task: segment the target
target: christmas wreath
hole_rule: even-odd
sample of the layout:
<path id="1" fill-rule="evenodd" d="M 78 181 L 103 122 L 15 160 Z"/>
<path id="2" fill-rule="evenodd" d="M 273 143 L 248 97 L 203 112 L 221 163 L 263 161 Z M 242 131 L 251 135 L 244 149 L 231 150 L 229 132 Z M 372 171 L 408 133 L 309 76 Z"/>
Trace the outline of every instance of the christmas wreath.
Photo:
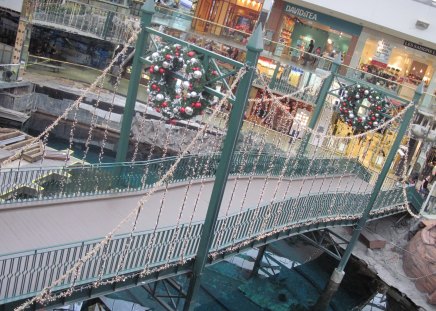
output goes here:
<path id="1" fill-rule="evenodd" d="M 339 94 L 341 94 L 338 111 L 341 119 L 350 126 L 357 130 L 362 131 L 370 130 L 377 127 L 381 124 L 388 118 L 387 111 L 389 108 L 390 104 L 386 97 L 381 94 L 377 91 L 371 88 L 367 88 L 360 85 L 353 85 L 341 88 Z"/>
<path id="2" fill-rule="evenodd" d="M 208 80 L 217 75 L 217 71 L 209 70 L 206 74 L 203 66 L 195 51 L 185 51 L 179 43 L 172 46 L 163 46 L 151 55 L 152 64 L 149 69 L 150 82 L 149 83 L 149 101 L 155 109 L 169 119 L 189 119 L 203 113 L 204 109 L 212 104 L 206 94 L 203 94 L 205 85 Z"/>

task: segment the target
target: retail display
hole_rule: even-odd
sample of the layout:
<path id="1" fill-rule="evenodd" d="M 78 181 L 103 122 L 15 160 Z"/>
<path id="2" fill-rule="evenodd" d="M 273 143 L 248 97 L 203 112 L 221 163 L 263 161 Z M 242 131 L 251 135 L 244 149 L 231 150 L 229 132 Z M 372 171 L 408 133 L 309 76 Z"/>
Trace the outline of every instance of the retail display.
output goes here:
<path id="1" fill-rule="evenodd" d="M 390 106 L 389 101 L 383 95 L 371 88 L 367 88 L 360 85 L 353 85 L 341 88 L 340 93 L 342 95 L 340 99 L 338 108 L 341 119 L 350 126 L 359 131 L 366 131 L 377 127 L 385 121 L 389 116 L 387 113 Z"/>
<path id="2" fill-rule="evenodd" d="M 152 64 L 149 69 L 150 78 L 149 89 L 149 99 L 156 111 L 160 112 L 166 117 L 172 119 L 189 119 L 202 113 L 205 108 L 211 105 L 203 93 L 205 84 L 209 77 L 216 76 L 217 72 L 211 69 L 206 73 L 201 62 L 197 57 L 196 52 L 183 50 L 180 44 L 176 44 L 171 47 L 167 46 L 162 47 L 151 55 Z M 175 72 L 183 76 L 182 80 L 175 78 L 173 74 Z"/>

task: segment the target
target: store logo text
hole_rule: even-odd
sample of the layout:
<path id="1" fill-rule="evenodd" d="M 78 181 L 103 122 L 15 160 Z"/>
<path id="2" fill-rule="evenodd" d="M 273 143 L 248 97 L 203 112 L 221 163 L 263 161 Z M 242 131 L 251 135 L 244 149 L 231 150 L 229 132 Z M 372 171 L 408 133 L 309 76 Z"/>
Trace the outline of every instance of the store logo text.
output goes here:
<path id="1" fill-rule="evenodd" d="M 294 15 L 308 19 L 312 20 L 317 21 L 317 14 L 310 11 L 308 11 L 294 7 L 294 6 L 287 5 L 285 9 L 285 11 Z"/>
<path id="2" fill-rule="evenodd" d="M 405 46 L 421 51 L 429 54 L 434 55 L 436 56 L 436 50 L 418 44 L 405 40 L 404 43 Z"/>

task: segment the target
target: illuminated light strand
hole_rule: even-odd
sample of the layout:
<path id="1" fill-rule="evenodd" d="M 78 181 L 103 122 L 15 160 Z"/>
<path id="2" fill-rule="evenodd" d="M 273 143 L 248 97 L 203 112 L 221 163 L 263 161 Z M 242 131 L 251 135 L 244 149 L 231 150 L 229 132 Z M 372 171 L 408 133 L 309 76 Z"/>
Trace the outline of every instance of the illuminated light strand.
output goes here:
<path id="1" fill-rule="evenodd" d="M 41 290 L 39 294 L 28 300 L 16 308 L 15 311 L 21 311 L 28 307 L 35 302 L 42 304 L 47 301 L 53 301 L 54 298 L 49 294 L 53 288 L 62 283 L 70 275 L 74 275 L 75 271 L 82 268 L 83 264 L 93 257 L 100 249 L 110 241 L 115 233 L 128 221 L 133 217 L 137 215 L 138 210 L 142 209 L 146 201 L 148 201 L 149 197 L 153 194 L 171 177 L 181 160 L 195 144 L 198 138 L 203 135 L 207 128 L 207 125 L 197 132 L 197 133 L 192 141 L 178 157 L 174 164 L 170 168 L 155 184 L 147 193 L 142 196 L 137 205 L 124 219 L 95 246 L 81 258 L 61 276 L 50 285 Z M 246 72 L 246 68 L 242 67 L 237 73 L 233 85 L 236 85 Z M 231 90 L 230 89 L 217 105 L 218 109 L 221 107 L 231 94 Z M 75 291 L 71 286 L 70 289 L 65 292 L 58 297 L 66 297 L 70 295 Z M 147 273 L 153 273 L 153 269 L 144 270 L 138 275 L 142 276 Z M 209 120 L 214 119 L 217 109 L 209 116 Z M 115 279 L 125 281 L 127 277 L 121 277 Z M 101 281 L 100 285 L 108 284 L 108 283 Z"/>
<path id="2" fill-rule="evenodd" d="M 348 136 L 340 137 L 342 136 L 328 135 L 318 132 L 314 129 L 310 129 L 307 125 L 302 124 L 302 129 L 311 133 L 312 134 L 317 135 L 324 138 L 338 139 L 340 138 L 344 139 L 349 140 L 366 136 L 370 133 L 374 133 L 386 127 L 390 124 L 396 121 L 403 116 L 408 109 L 415 104 L 411 101 L 408 105 L 404 106 L 404 109 L 398 113 L 398 114 L 377 127 L 374 128 L 363 133 Z M 258 73 L 264 89 L 268 90 L 272 95 L 272 99 L 266 99 L 265 102 L 271 102 L 273 106 L 282 110 L 285 114 L 290 114 L 286 107 L 279 101 L 282 99 L 288 99 L 293 98 L 293 94 L 286 95 L 279 97 L 273 95 L 273 90 L 269 89 L 268 82 L 264 79 L 262 74 Z M 256 102 L 260 102 L 260 99 L 252 99 L 249 101 Z M 294 122 L 300 123 L 300 120 L 294 120 Z M 307 89 L 311 88 L 309 86 Z"/>
<path id="3" fill-rule="evenodd" d="M 89 92 L 95 90 L 97 86 L 106 75 L 110 69 L 116 61 L 116 56 L 102 72 L 102 74 L 96 78 L 96 80 L 82 92 L 78 99 L 75 100 L 73 104 L 66 109 L 59 117 L 55 119 L 51 125 L 50 125 L 42 132 L 37 136 L 29 140 L 29 142 L 24 146 L 16 150 L 15 154 L 12 155 L 1 164 L 6 165 L 16 159 L 16 157 L 20 155 L 22 151 L 25 151 L 32 147 L 45 135 L 50 132 L 59 124 L 62 119 L 65 119 L 72 110 L 80 106 L 80 104 Z M 132 36 L 129 38 L 128 43 L 131 43 L 135 41 L 140 30 L 136 29 L 132 32 Z M 127 43 L 124 48 L 120 52 L 120 54 L 125 52 L 129 46 Z"/>

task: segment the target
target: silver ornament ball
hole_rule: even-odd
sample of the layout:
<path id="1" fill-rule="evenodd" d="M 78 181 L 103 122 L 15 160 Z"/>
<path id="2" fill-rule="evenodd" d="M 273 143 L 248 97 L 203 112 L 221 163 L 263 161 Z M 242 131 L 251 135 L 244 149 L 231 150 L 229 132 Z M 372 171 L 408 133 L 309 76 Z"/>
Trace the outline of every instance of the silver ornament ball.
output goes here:
<path id="1" fill-rule="evenodd" d="M 198 79 L 202 77 L 202 72 L 197 70 L 195 72 L 194 70 L 193 77 L 197 79 Z"/>
<path id="2" fill-rule="evenodd" d="M 170 64 L 167 62 L 165 60 L 162 64 L 162 67 L 165 68 L 169 68 Z"/>
<path id="3" fill-rule="evenodd" d="M 193 114 L 193 109 L 192 108 L 188 106 L 189 107 L 185 107 L 185 113 L 190 116 Z"/>
<path id="4" fill-rule="evenodd" d="M 189 81 L 183 81 L 182 84 L 183 88 L 188 89 L 190 85 Z"/>
<path id="5" fill-rule="evenodd" d="M 367 91 L 366 89 L 364 92 L 365 95 L 368 95 L 369 93 L 368 89 Z"/>
<path id="6" fill-rule="evenodd" d="M 164 100 L 164 95 L 159 93 L 159 94 L 156 95 L 156 100 L 160 101 Z"/>
<path id="7" fill-rule="evenodd" d="M 194 91 L 190 93 L 191 98 L 192 97 L 194 97 L 198 96 L 197 92 Z"/>

